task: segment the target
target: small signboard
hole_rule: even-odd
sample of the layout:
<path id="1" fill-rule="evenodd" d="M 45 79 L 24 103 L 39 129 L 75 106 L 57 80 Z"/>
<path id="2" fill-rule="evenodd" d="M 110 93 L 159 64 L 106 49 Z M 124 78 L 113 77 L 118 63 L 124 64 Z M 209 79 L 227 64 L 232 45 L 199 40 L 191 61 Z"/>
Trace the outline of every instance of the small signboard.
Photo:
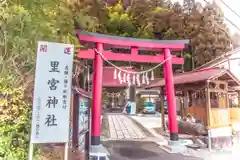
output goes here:
<path id="1" fill-rule="evenodd" d="M 68 142 L 69 138 L 69 129 L 70 107 L 71 92 L 72 72 L 73 58 L 74 50 L 74 46 L 69 44 L 62 44 L 58 43 L 46 42 L 40 41 L 42 42 L 38 42 L 37 56 L 37 60 L 35 76 L 35 81 L 33 102 L 32 123 L 31 139 L 31 143 L 64 143 Z"/>
<path id="2" fill-rule="evenodd" d="M 82 96 L 80 96 L 79 100 L 80 104 L 79 109 L 79 137 L 78 141 L 79 147 L 77 148 L 81 151 L 84 151 L 85 143 L 85 134 L 88 130 L 88 125 L 89 121 L 88 116 L 88 99 Z"/>

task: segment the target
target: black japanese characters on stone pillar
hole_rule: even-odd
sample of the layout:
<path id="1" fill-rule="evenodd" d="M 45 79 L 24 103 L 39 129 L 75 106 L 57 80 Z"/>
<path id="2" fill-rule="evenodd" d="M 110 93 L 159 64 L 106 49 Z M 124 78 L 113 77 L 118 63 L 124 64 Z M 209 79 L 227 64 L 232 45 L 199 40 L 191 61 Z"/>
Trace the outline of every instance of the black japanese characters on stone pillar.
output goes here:
<path id="1" fill-rule="evenodd" d="M 46 115 L 45 121 L 45 125 L 49 127 L 56 126 L 57 126 L 57 118 L 55 114 L 52 114 L 50 113 Z M 48 98 L 46 103 L 45 106 L 50 109 L 51 108 L 57 109 L 56 106 L 59 102 L 58 103 L 58 98 L 54 96 L 48 95 Z M 52 78 L 48 80 L 47 83 L 49 85 L 49 89 L 52 91 L 56 91 L 58 87 L 58 85 L 60 81 L 58 79 Z M 50 61 L 50 68 L 49 72 L 54 73 L 54 72 L 59 73 L 60 73 L 59 66 L 59 62 L 57 61 Z"/>
<path id="2" fill-rule="evenodd" d="M 54 114 L 48 114 L 46 118 L 45 126 L 46 124 L 48 127 L 53 126 L 57 126 L 56 121 L 58 119 L 56 119 Z"/>
<path id="3" fill-rule="evenodd" d="M 58 104 L 58 100 L 54 95 L 53 97 L 49 96 L 46 104 L 47 107 L 49 108 L 53 107 L 51 108 L 56 108 L 54 107 Z"/>
<path id="4" fill-rule="evenodd" d="M 51 68 L 52 69 L 48 71 L 50 72 L 60 72 L 58 66 L 59 68 L 59 62 L 57 61 L 52 61 L 50 62 Z"/>
<path id="5" fill-rule="evenodd" d="M 62 98 L 63 98 L 63 103 L 62 101 L 63 105 L 62 108 L 65 109 L 67 108 L 67 88 L 69 81 L 68 83 L 68 78 L 67 80 L 69 69 L 68 71 L 68 67 L 67 64 L 64 68 L 64 86 Z"/>

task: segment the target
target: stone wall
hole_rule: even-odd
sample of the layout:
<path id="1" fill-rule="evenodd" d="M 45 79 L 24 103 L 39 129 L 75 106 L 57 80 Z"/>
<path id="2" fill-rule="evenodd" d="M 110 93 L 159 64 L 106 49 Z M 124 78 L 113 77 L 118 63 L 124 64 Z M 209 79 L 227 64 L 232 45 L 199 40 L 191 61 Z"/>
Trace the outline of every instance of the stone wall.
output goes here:
<path id="1" fill-rule="evenodd" d="M 211 138 L 211 142 L 213 150 L 214 149 L 220 149 L 232 147 L 232 139 L 231 135 L 230 137 L 226 137 L 227 136 L 223 137 L 217 137 Z"/>
<path id="2" fill-rule="evenodd" d="M 238 147 L 239 146 L 240 148 L 240 134 L 236 135 L 234 135 L 226 137 L 227 136 L 223 137 L 217 137 L 211 138 L 212 149 L 221 149 L 234 147 Z"/>

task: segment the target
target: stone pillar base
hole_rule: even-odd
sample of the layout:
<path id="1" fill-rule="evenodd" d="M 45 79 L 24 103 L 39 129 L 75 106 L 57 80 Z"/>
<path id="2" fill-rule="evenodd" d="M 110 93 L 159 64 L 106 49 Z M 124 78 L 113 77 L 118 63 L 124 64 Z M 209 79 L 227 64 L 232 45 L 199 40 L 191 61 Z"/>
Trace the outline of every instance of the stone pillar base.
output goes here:
<path id="1" fill-rule="evenodd" d="M 100 144 L 101 145 L 92 145 L 90 146 L 89 159 L 96 160 L 109 160 L 108 155 L 109 157 L 109 152 L 107 150 L 104 146 Z"/>
<path id="2" fill-rule="evenodd" d="M 168 145 L 165 145 L 161 146 L 162 149 L 169 153 L 185 153 L 187 149 L 187 148 L 183 143 L 182 145 L 181 141 L 173 141 L 169 140 L 168 143 Z"/>

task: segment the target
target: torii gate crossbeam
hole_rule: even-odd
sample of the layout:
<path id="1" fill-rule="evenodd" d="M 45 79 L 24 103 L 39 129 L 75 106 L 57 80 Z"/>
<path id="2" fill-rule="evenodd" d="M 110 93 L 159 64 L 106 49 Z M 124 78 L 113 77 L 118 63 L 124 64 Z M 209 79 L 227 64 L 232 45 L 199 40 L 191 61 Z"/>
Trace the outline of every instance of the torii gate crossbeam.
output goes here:
<path id="1" fill-rule="evenodd" d="M 160 63 L 169 58 L 172 57 L 171 59 L 166 61 L 164 65 L 165 78 L 166 86 L 166 91 L 168 107 L 168 113 L 170 136 L 170 140 L 174 141 L 178 141 L 178 126 L 176 118 L 176 108 L 175 93 L 173 79 L 172 64 L 183 64 L 184 62 L 183 58 L 178 58 L 171 55 L 171 50 L 176 50 L 180 51 L 184 49 L 185 44 L 189 43 L 189 40 L 159 40 L 141 39 L 112 36 L 101 34 L 88 32 L 77 30 L 76 35 L 81 43 L 87 43 L 87 45 L 95 49 L 99 52 L 103 54 L 105 58 L 109 60 L 120 61 L 126 61 L 154 63 Z M 92 122 L 92 126 L 91 145 L 95 146 L 100 144 L 100 127 L 102 104 L 102 86 L 103 64 L 103 60 L 101 56 L 94 50 L 81 50 L 77 53 L 79 58 L 88 59 L 94 59 L 93 91 Z M 113 47 L 131 48 L 131 54 L 112 53 L 111 51 L 105 51 L 103 47 L 109 47 L 109 46 Z M 142 48 L 150 50 L 158 50 L 163 52 L 163 55 L 158 54 L 154 56 L 140 55 L 138 54 L 138 50 L 142 49 Z"/>
<path id="2" fill-rule="evenodd" d="M 127 61 L 142 63 L 160 63 L 164 61 L 164 56 L 160 54 L 157 54 L 153 56 L 151 55 L 139 55 L 138 52 L 138 48 L 134 47 L 132 47 L 131 50 L 131 54 L 121 53 L 114 53 L 111 51 L 106 51 L 106 50 L 102 53 L 104 53 L 104 57 L 108 60 L 115 61 Z M 95 57 L 95 52 L 93 49 L 89 49 L 87 50 L 79 50 L 78 55 L 79 58 L 86 59 L 94 59 Z M 175 64 L 182 64 L 184 63 L 184 59 L 183 58 L 179 58 L 173 55 L 172 56 L 172 63 Z"/>

